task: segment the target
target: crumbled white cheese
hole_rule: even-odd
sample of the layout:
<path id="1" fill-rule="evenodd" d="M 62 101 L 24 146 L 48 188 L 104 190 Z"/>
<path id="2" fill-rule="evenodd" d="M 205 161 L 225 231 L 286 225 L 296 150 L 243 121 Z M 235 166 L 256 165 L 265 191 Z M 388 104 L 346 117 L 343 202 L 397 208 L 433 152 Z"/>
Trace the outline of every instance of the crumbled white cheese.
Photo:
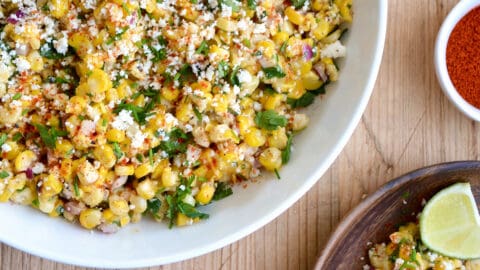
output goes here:
<path id="1" fill-rule="evenodd" d="M 346 47 L 341 44 L 341 42 L 337 40 L 337 41 L 328 45 L 324 48 L 321 51 L 321 56 L 324 57 L 337 58 L 341 57 L 345 57 L 346 53 Z"/>
<path id="2" fill-rule="evenodd" d="M 134 124 L 134 120 L 132 116 L 131 115 L 131 111 L 123 110 L 114 118 L 114 120 L 112 123 L 112 127 L 116 129 L 122 130 L 126 130 L 128 127 Z"/>
<path id="3" fill-rule="evenodd" d="M 6 152 L 4 153 L 11 151 L 12 149 L 10 145 L 6 143 L 2 144 L 1 148 L 3 152 Z"/>
<path id="4" fill-rule="evenodd" d="M 32 168 L 32 172 L 35 174 L 39 174 L 44 172 L 45 171 L 45 167 L 43 163 L 39 162 L 36 162 Z"/>
<path id="5" fill-rule="evenodd" d="M 30 69 L 31 67 L 29 62 L 24 58 L 19 57 L 14 60 L 14 62 L 17 68 L 17 71 L 20 72 L 26 71 Z"/>

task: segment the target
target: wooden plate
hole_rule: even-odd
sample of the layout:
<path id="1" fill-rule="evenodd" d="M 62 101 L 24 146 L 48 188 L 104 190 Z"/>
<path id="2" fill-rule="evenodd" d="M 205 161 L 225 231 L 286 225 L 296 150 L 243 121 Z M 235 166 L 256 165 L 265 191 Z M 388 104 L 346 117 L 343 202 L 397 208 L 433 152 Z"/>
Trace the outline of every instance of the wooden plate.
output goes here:
<path id="1" fill-rule="evenodd" d="M 427 167 L 408 173 L 389 182 L 362 202 L 353 210 L 348 215 L 338 226 L 324 249 L 318 261 L 315 269 L 361 269 L 368 261 L 367 252 L 369 248 L 368 243 L 379 243 L 388 241 L 388 235 L 397 230 L 397 226 L 416 219 L 416 214 L 422 211 L 422 200 L 427 200 L 440 190 L 456 182 L 470 182 L 478 206 L 480 206 L 480 161 L 461 161 L 440 164 Z"/>

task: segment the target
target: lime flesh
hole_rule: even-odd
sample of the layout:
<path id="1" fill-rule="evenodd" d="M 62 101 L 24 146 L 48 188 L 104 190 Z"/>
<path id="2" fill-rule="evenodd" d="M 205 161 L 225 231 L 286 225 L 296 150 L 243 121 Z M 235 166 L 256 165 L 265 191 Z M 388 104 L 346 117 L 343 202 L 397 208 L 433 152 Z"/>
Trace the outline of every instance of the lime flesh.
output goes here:
<path id="1" fill-rule="evenodd" d="M 457 183 L 440 191 L 428 201 L 420 217 L 420 231 L 422 242 L 430 249 L 446 256 L 461 259 L 469 259 L 480 258 L 480 217 L 469 183 Z"/>

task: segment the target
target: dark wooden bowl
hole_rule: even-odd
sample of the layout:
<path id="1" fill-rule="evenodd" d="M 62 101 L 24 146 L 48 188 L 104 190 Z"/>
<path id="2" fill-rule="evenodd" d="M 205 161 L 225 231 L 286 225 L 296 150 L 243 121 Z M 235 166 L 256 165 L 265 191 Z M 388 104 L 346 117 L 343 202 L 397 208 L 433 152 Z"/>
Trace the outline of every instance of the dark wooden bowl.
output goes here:
<path id="1" fill-rule="evenodd" d="M 399 225 L 416 220 L 416 214 L 422 211 L 422 199 L 428 200 L 440 190 L 456 182 L 470 182 L 477 203 L 480 207 L 480 161 L 462 161 L 439 164 L 427 167 L 408 173 L 387 183 L 352 210 L 338 226 L 325 247 L 318 261 L 315 269 L 346 269 L 350 270 L 361 269 L 368 261 L 368 242 L 375 243 L 387 242 L 389 234 L 397 230 Z"/>

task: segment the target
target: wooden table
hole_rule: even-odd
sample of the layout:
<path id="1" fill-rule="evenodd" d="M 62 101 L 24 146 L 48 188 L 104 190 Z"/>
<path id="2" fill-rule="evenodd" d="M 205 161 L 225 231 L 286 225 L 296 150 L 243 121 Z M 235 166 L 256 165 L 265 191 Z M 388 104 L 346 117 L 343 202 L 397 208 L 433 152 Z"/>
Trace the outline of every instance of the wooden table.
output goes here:
<path id="1" fill-rule="evenodd" d="M 331 232 L 346 213 L 361 201 L 363 196 L 374 191 L 389 179 L 425 165 L 454 160 L 479 159 L 480 139 L 479 125 L 462 114 L 448 101 L 441 91 L 434 74 L 433 59 L 434 41 L 442 20 L 457 1 L 451 0 L 390 0 L 387 36 L 383 60 L 373 95 L 367 109 L 350 141 L 332 166 L 311 190 L 287 211 L 269 224 L 241 240 L 214 252 L 189 260 L 152 269 L 311 269 L 315 264 L 318 254 L 327 241 Z M 85 269 L 80 267 L 66 266 L 30 255 L 1 244 L 0 255 L 0 269 L 46 269 Z"/>

